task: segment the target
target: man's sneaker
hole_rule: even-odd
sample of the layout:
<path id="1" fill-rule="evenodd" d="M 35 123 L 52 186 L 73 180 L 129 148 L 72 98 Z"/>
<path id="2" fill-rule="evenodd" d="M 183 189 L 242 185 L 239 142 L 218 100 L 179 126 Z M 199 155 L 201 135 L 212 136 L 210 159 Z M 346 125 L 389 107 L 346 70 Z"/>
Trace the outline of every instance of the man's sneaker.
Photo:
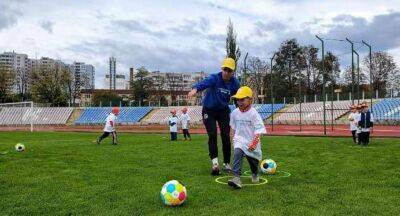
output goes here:
<path id="1" fill-rule="evenodd" d="M 252 183 L 259 183 L 259 178 L 257 174 L 253 174 L 252 177 Z"/>
<path id="2" fill-rule="evenodd" d="M 96 140 L 97 145 L 101 144 L 100 143 L 100 139 L 98 137 Z"/>
<path id="3" fill-rule="evenodd" d="M 211 175 L 216 176 L 216 175 L 220 175 L 219 166 L 217 165 L 213 165 L 212 168 Z"/>
<path id="4" fill-rule="evenodd" d="M 233 172 L 232 171 L 231 167 L 229 163 L 224 163 L 224 172 L 229 173 Z"/>
<path id="5" fill-rule="evenodd" d="M 231 186 L 236 189 L 240 189 L 242 188 L 242 184 L 240 179 L 241 178 L 236 176 L 234 177 L 228 181 L 228 185 Z"/>

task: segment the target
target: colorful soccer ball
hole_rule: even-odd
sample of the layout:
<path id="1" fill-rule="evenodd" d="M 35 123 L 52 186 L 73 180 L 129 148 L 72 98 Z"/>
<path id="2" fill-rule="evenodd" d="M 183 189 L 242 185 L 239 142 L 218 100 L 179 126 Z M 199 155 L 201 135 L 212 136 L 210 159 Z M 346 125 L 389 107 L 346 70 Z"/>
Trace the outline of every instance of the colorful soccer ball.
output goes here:
<path id="1" fill-rule="evenodd" d="M 269 174 L 274 174 L 276 171 L 277 165 L 275 161 L 271 159 L 266 159 L 261 162 L 260 166 L 262 173 Z"/>
<path id="2" fill-rule="evenodd" d="M 21 152 L 25 150 L 25 146 L 23 144 L 19 143 L 18 142 L 15 146 L 16 151 Z"/>
<path id="3" fill-rule="evenodd" d="M 164 184 L 160 193 L 161 199 L 165 205 L 173 206 L 177 206 L 182 204 L 186 199 L 187 194 L 186 189 L 181 183 L 176 180 L 173 180 L 169 181 Z"/>

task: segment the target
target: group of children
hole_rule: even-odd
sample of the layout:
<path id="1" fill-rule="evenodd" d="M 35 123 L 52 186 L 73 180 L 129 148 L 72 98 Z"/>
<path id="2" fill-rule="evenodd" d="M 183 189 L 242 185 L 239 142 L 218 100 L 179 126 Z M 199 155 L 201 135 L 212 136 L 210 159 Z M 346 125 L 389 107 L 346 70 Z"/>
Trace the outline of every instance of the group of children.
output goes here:
<path id="1" fill-rule="evenodd" d="M 232 98 L 235 100 L 238 107 L 234 110 L 232 112 L 230 116 L 230 126 L 234 134 L 233 137 L 234 155 L 232 172 L 234 177 L 228 181 L 228 185 L 238 189 L 242 188 L 242 184 L 240 178 L 243 159 L 245 156 L 249 163 L 252 174 L 252 183 L 259 183 L 258 172 L 258 168 L 259 162 L 262 158 L 261 145 L 260 141 L 261 135 L 267 133 L 262 119 L 257 110 L 252 107 L 253 99 L 253 91 L 248 87 L 243 85 Z M 182 114 L 179 118 L 175 109 L 171 110 L 171 115 L 168 120 L 168 124 L 170 128 L 171 141 L 177 141 L 178 125 L 180 121 L 185 141 L 186 139 L 191 140 L 189 129 L 190 117 L 187 112 L 187 108 L 182 108 Z M 103 130 L 104 132 L 96 141 L 98 145 L 105 138 L 112 134 L 112 144 L 117 145 L 117 134 L 115 130 L 116 119 L 119 113 L 118 107 L 114 107 L 108 117 L 107 117 L 105 126 Z"/>
<path id="2" fill-rule="evenodd" d="M 168 120 L 168 124 L 170 129 L 171 141 L 177 141 L 178 127 L 178 123 L 180 122 L 185 141 L 187 140 L 191 141 L 191 136 L 189 132 L 189 124 L 191 119 L 188 113 L 187 114 L 188 109 L 186 107 L 181 110 L 182 112 L 181 116 L 179 117 L 177 116 L 177 112 L 174 108 L 170 111 L 171 115 Z"/>
<path id="3" fill-rule="evenodd" d="M 230 115 L 230 126 L 233 132 L 233 137 L 234 155 L 232 172 L 233 178 L 228 181 L 228 185 L 239 190 L 242 186 L 240 176 L 244 156 L 249 163 L 252 175 L 252 183 L 259 183 L 258 170 L 258 166 L 262 156 L 260 139 L 262 135 L 266 133 L 265 126 L 261 117 L 257 110 L 252 107 L 253 99 L 253 91 L 248 87 L 243 85 L 232 98 L 236 101 L 237 107 Z M 354 142 L 364 146 L 368 145 L 370 132 L 373 126 L 374 119 L 372 113 L 369 111 L 367 103 L 364 102 L 360 104 L 351 106 L 351 112 L 348 118 L 350 124 L 350 128 Z M 171 110 L 171 115 L 168 120 L 168 124 L 170 129 L 171 141 L 177 141 L 178 125 L 180 121 L 185 140 L 191 140 L 189 129 L 190 117 L 187 112 L 187 108 L 182 108 L 182 114 L 179 118 L 175 109 Z M 115 122 L 119 113 L 118 107 L 115 107 L 107 118 L 103 134 L 97 140 L 98 145 L 100 142 L 111 134 L 113 139 L 112 142 L 115 146 L 117 143 L 117 135 L 115 129 Z"/>
<path id="4" fill-rule="evenodd" d="M 350 126 L 350 130 L 352 134 L 353 142 L 358 144 L 361 145 L 367 146 L 369 143 L 370 132 L 373 127 L 374 117 L 373 119 L 373 114 L 369 111 L 368 106 L 366 102 L 357 105 L 353 105 L 350 107 L 351 111 L 351 112 L 348 117 L 349 122 Z"/>

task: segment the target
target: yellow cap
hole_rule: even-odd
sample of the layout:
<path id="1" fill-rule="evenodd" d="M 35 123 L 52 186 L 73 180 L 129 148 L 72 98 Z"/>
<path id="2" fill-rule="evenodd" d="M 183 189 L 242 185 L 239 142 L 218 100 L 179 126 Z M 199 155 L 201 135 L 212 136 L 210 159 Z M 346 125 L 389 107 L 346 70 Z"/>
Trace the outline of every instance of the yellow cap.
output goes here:
<path id="1" fill-rule="evenodd" d="M 234 59 L 232 58 L 225 58 L 222 63 L 221 68 L 228 68 L 232 70 L 233 71 L 235 70 L 236 64 Z"/>
<path id="2" fill-rule="evenodd" d="M 232 96 L 233 98 L 238 99 L 242 99 L 247 97 L 252 98 L 253 98 L 253 94 L 252 89 L 247 86 L 243 86 L 239 88 L 236 94 Z"/>

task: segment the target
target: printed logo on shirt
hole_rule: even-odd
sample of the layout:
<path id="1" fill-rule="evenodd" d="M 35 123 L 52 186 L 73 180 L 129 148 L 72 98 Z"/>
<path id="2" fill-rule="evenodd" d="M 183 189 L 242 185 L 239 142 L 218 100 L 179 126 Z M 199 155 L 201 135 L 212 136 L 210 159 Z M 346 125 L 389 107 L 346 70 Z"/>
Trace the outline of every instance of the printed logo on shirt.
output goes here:
<path id="1" fill-rule="evenodd" d="M 221 93 L 230 95 L 231 94 L 230 90 L 222 88 L 219 88 L 219 90 Z"/>
<path id="2" fill-rule="evenodd" d="M 209 118 L 208 117 L 208 114 L 204 114 L 203 117 L 205 119 Z"/>

